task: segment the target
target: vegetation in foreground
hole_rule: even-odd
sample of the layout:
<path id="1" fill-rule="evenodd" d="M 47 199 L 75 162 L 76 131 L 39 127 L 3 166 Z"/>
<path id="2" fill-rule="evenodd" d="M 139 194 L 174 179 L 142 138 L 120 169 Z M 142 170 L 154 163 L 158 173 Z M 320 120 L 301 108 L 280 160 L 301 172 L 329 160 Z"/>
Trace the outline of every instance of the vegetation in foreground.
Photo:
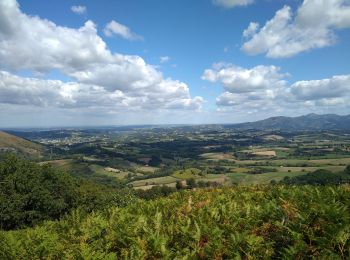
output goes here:
<path id="1" fill-rule="evenodd" d="M 48 222 L 34 228 L 0 233 L 0 259 L 36 259 L 40 258 L 59 259 L 174 259 L 203 259 L 244 258 L 248 259 L 265 258 L 288 258 L 299 259 L 310 258 L 345 259 L 350 257 L 350 186 L 277 186 L 269 186 L 237 187 L 221 189 L 208 189 L 193 191 L 182 191 L 165 198 L 148 201 L 139 200 L 133 204 L 123 208 L 111 207 L 105 212 L 85 214 L 77 210 L 60 221 Z"/>
<path id="2" fill-rule="evenodd" d="M 32 226 L 41 223 L 42 221 L 58 219 L 68 213 L 72 210 L 78 208 L 86 212 L 90 212 L 96 210 L 101 210 L 109 206 L 114 205 L 122 206 L 128 203 L 132 203 L 135 198 L 129 191 L 115 189 L 85 180 L 75 178 L 64 172 L 58 170 L 47 164 L 42 166 L 19 158 L 13 155 L 8 155 L 0 164 L 0 229 L 7 230 Z"/>

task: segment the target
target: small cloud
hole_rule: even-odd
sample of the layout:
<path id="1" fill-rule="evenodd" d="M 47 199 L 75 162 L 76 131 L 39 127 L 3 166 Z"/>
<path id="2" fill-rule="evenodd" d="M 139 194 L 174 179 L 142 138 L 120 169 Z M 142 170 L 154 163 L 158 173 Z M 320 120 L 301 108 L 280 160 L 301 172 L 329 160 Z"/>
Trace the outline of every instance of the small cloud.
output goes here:
<path id="1" fill-rule="evenodd" d="M 86 6 L 72 6 L 71 9 L 71 11 L 75 13 L 76 14 L 81 15 L 86 14 L 87 9 Z"/>
<path id="2" fill-rule="evenodd" d="M 255 22 L 251 22 L 248 27 L 248 28 L 243 31 L 243 36 L 246 38 L 250 37 L 256 33 L 259 27 L 259 24 Z"/>
<path id="3" fill-rule="evenodd" d="M 229 47 L 224 47 L 224 50 L 223 50 L 226 54 L 229 50 Z"/>
<path id="4" fill-rule="evenodd" d="M 232 8 L 238 6 L 246 6 L 251 4 L 255 1 L 253 0 L 212 0 L 212 3 L 215 5 L 220 6 L 226 8 Z"/>
<path id="5" fill-rule="evenodd" d="M 161 56 L 160 59 L 160 63 L 163 63 L 161 64 L 166 63 L 170 60 L 170 57 L 168 56 Z"/>
<path id="6" fill-rule="evenodd" d="M 111 37 L 114 35 L 116 35 L 128 40 L 133 40 L 131 41 L 138 40 L 143 40 L 143 37 L 132 32 L 129 27 L 126 26 L 113 20 L 112 20 L 105 26 L 104 30 L 104 34 L 109 37 Z"/>

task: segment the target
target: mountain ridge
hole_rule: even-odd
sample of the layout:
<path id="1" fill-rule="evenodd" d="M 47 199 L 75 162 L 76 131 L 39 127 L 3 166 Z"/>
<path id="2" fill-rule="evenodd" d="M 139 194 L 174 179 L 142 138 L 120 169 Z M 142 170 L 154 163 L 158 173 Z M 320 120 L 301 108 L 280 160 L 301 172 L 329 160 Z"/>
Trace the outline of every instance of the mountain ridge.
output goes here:
<path id="1" fill-rule="evenodd" d="M 320 115 L 318 114 L 312 113 L 310 114 L 304 115 L 296 117 L 278 116 L 272 117 L 265 119 L 252 122 L 248 122 L 230 125 L 233 127 L 231 128 L 244 129 L 269 130 L 328 130 L 350 130 L 350 115 L 324 114 Z"/>

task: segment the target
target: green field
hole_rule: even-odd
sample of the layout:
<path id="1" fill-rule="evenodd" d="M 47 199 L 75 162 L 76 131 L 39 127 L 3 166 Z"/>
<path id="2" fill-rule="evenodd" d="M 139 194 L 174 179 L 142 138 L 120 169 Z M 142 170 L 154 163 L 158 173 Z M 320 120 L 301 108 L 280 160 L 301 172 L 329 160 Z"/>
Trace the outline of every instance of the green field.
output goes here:
<path id="1" fill-rule="evenodd" d="M 106 167 L 98 165 L 93 164 L 88 167 L 94 172 L 98 174 L 116 178 L 121 179 L 125 178 L 128 174 L 128 172 L 124 172 L 120 171 L 121 172 L 115 172 L 106 170 Z"/>
<path id="2" fill-rule="evenodd" d="M 132 186 L 135 187 L 145 186 L 152 185 L 159 185 L 175 183 L 177 179 L 171 176 L 165 176 L 167 177 L 162 177 L 147 179 L 131 182 Z"/>
<path id="3" fill-rule="evenodd" d="M 175 171 L 172 176 L 179 179 L 199 178 L 201 178 L 201 176 L 199 175 L 201 172 L 201 170 L 194 168 L 187 168 L 189 169 Z"/>
<path id="4" fill-rule="evenodd" d="M 299 172 L 273 172 L 269 173 L 257 174 L 237 173 L 232 173 L 227 176 L 230 178 L 233 183 L 246 185 L 249 184 L 267 184 L 271 182 L 272 180 L 279 181 L 283 179 L 283 178 L 287 176 L 289 177 L 293 177 L 301 175 L 305 175 L 307 173 Z"/>

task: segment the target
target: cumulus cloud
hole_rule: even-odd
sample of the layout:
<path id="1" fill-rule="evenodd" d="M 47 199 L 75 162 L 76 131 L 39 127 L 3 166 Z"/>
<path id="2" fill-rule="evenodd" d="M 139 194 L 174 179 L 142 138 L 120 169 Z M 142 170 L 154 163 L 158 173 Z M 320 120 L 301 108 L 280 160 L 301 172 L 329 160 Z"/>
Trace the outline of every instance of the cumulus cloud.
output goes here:
<path id="1" fill-rule="evenodd" d="M 224 89 L 223 93 L 217 97 L 216 102 L 220 109 L 233 109 L 240 112 L 247 112 L 257 113 L 263 111 L 292 111 L 300 108 L 309 110 L 317 108 L 322 110 L 323 108 L 331 106 L 337 108 L 350 107 L 350 75 L 340 75 L 327 79 L 303 81 L 298 81 L 292 84 L 288 84 L 287 80 L 290 76 L 289 74 L 280 72 L 280 68 L 275 66 L 265 66 L 261 65 L 248 69 L 229 64 L 221 63 L 217 63 L 210 69 L 205 70 L 201 79 L 216 83 L 220 83 Z"/>
<path id="2" fill-rule="evenodd" d="M 202 76 L 202 79 L 212 82 L 220 82 L 224 87 L 227 91 L 234 93 L 245 93 L 252 92 L 269 88 L 284 86 L 285 82 L 286 81 L 282 80 L 286 75 L 279 72 L 281 68 L 274 66 L 264 66 L 262 65 L 254 67 L 250 69 L 246 69 L 241 67 L 230 64 L 221 63 L 213 64 L 213 68 L 205 70 Z"/>
<path id="3" fill-rule="evenodd" d="M 334 109 L 337 111 L 345 110 L 347 114 L 350 108 L 350 75 L 337 75 L 330 78 L 323 79 L 317 80 L 299 81 L 294 83 L 290 86 L 289 93 L 292 98 L 293 102 L 304 105 L 305 107 L 322 109 L 323 108 Z"/>
<path id="4" fill-rule="evenodd" d="M 104 30 L 104 34 L 109 37 L 116 35 L 128 40 L 143 40 L 143 37 L 138 35 L 134 33 L 126 26 L 113 20 L 112 20 L 105 26 Z"/>
<path id="5" fill-rule="evenodd" d="M 188 88 L 184 83 L 178 82 L 176 87 L 172 81 L 162 81 L 158 87 L 159 91 L 140 94 L 134 93 L 125 93 L 119 90 L 109 91 L 100 86 L 75 82 L 63 82 L 59 80 L 50 80 L 22 77 L 4 71 L 0 71 L 0 103 L 6 104 L 27 105 L 42 107 L 75 108 L 97 107 L 116 111 L 125 109 L 130 110 L 150 109 L 151 111 L 155 107 L 162 109 L 185 109 L 198 109 L 204 100 L 200 97 L 190 98 L 188 94 Z"/>
<path id="6" fill-rule="evenodd" d="M 239 112 L 260 110 L 261 111 L 275 109 L 276 105 L 279 101 L 278 97 L 282 96 L 288 83 L 283 79 L 289 75 L 280 72 L 280 68 L 275 66 L 266 66 L 260 65 L 249 69 L 240 67 L 232 64 L 218 63 L 213 65 L 211 69 L 205 70 L 202 76 L 202 79 L 214 83 L 218 82 L 223 86 L 224 92 L 216 98 L 216 103 L 222 111 L 223 108 L 228 109 L 233 108 Z"/>
<path id="7" fill-rule="evenodd" d="M 285 6 L 276 12 L 275 16 L 259 29 L 259 24 L 254 22 L 250 23 L 247 29 L 243 31 L 243 36 L 249 39 L 242 45 L 242 50 L 248 54 L 253 55 L 265 53 L 267 57 L 274 58 L 281 58 L 290 57 L 302 52 L 317 48 L 321 48 L 332 45 L 336 42 L 336 30 L 350 27 L 350 6 L 347 0 L 304 0 L 303 4 L 299 7 L 295 15 L 289 6 Z"/>
<path id="8" fill-rule="evenodd" d="M 15 0 L 5 0 L 0 2 L 0 68 L 10 71 L 25 70 L 42 73 L 56 69 L 73 80 L 72 82 L 53 81 L 33 78 L 24 78 L 2 71 L 0 77 L 0 103 L 15 103 L 30 104 L 38 106 L 54 106 L 67 108 L 107 106 L 115 111 L 121 108 L 134 109 L 199 109 L 204 101 L 201 97 L 191 97 L 188 86 L 183 82 L 169 78 L 164 78 L 161 72 L 138 56 L 124 55 L 111 52 L 97 32 L 96 25 L 91 21 L 87 21 L 82 27 L 77 29 L 59 26 L 52 22 L 35 16 L 28 16 L 20 11 L 18 4 Z"/>
<path id="9" fill-rule="evenodd" d="M 58 107 L 63 108 L 82 107 L 86 107 L 94 105 L 103 106 L 122 106 L 127 98 L 121 91 L 108 92 L 101 87 L 97 86 L 80 84 L 76 82 L 63 82 L 59 80 L 49 80 L 21 77 L 4 71 L 0 71 L 0 90 L 1 94 L 0 99 L 0 103 L 5 103 L 21 105 L 28 105 L 42 107 Z"/>
<path id="10" fill-rule="evenodd" d="M 250 37 L 255 34 L 259 27 L 259 24 L 254 22 L 251 22 L 248 27 L 248 28 L 243 31 L 243 36 L 246 37 Z"/>
<path id="11" fill-rule="evenodd" d="M 8 68 L 17 70 L 24 69 L 33 70 L 39 72 L 45 72 L 54 69 L 58 69 L 68 73 L 72 71 L 81 70 L 91 66 L 112 61 L 113 56 L 107 48 L 105 43 L 97 34 L 96 25 L 91 21 L 87 21 L 81 28 L 76 29 L 58 26 L 50 21 L 41 19 L 35 16 L 28 16 L 20 11 L 17 3 L 13 0 L 0 1 L 0 65 L 4 68 Z"/>
<path id="12" fill-rule="evenodd" d="M 168 63 L 166 62 L 170 61 L 170 57 L 168 56 L 161 56 L 160 59 L 160 63 Z"/>
<path id="13" fill-rule="evenodd" d="M 86 6 L 82 6 L 78 5 L 80 6 L 71 6 L 71 11 L 79 15 L 82 15 L 86 13 L 87 11 L 87 10 Z"/>
<path id="14" fill-rule="evenodd" d="M 338 99 L 343 97 L 346 98 L 350 97 L 350 75 L 341 75 L 337 76 L 327 79 L 316 80 L 304 81 L 298 81 L 291 85 L 291 93 L 299 100 L 315 100 L 334 99 Z"/>
<path id="15" fill-rule="evenodd" d="M 212 0 L 213 4 L 226 8 L 232 8 L 238 6 L 246 6 L 251 4 L 255 1 L 253 0 Z"/>

